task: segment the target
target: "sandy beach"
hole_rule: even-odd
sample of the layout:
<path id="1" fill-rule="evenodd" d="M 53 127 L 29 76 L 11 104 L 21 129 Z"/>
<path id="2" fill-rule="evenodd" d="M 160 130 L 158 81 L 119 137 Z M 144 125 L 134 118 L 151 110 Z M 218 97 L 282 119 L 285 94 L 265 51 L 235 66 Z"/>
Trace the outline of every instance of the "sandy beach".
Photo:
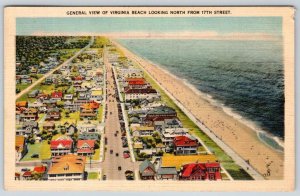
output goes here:
<path id="1" fill-rule="evenodd" d="M 245 160 L 249 160 L 250 165 L 254 168 L 267 179 L 283 179 L 283 175 L 284 154 L 276 151 L 260 141 L 255 132 L 252 128 L 244 124 L 226 113 L 219 107 L 213 105 L 199 94 L 194 91 L 187 85 L 179 79 L 170 74 L 159 67 L 135 55 L 122 46 L 117 44 L 123 51 L 128 58 L 139 62 L 142 67 L 146 70 L 179 101 L 198 119 L 207 127 L 214 132 L 214 134 L 230 147 Z"/>

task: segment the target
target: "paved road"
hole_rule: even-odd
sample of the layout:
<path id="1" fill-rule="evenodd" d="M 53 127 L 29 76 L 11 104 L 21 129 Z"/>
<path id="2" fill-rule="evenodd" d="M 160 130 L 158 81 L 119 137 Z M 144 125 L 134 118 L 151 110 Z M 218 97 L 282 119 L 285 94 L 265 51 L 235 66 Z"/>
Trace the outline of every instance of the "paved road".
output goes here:
<path id="1" fill-rule="evenodd" d="M 107 139 L 107 143 L 106 147 L 107 149 L 105 152 L 104 161 L 105 162 L 101 163 L 103 174 L 107 176 L 107 180 L 124 180 L 125 176 L 124 172 L 127 170 L 134 170 L 134 164 L 129 158 L 125 159 L 123 157 L 123 151 L 129 148 L 123 148 L 122 145 L 121 137 L 120 124 L 118 115 L 117 101 L 114 95 L 115 95 L 116 86 L 113 79 L 112 65 L 108 61 L 106 51 L 104 57 L 104 62 L 106 67 L 107 73 L 107 94 L 108 94 L 106 102 L 107 102 L 107 117 L 106 121 L 105 134 L 104 134 Z M 121 171 L 117 170 L 120 165 L 122 167 Z M 113 150 L 113 154 L 110 154 L 110 150 Z M 120 132 L 115 136 L 116 131 Z M 120 156 L 115 156 L 117 152 Z"/>
<path id="2" fill-rule="evenodd" d="M 94 37 L 91 37 L 91 39 L 89 43 L 86 47 L 83 48 L 79 51 L 73 56 L 63 63 L 57 67 L 53 69 L 44 75 L 36 81 L 33 83 L 28 87 L 16 95 L 16 100 L 21 97 L 25 94 L 27 93 L 37 85 L 52 74 L 57 70 L 71 62 L 74 59 L 81 54 L 84 50 L 88 48 L 92 45 L 94 41 Z"/>

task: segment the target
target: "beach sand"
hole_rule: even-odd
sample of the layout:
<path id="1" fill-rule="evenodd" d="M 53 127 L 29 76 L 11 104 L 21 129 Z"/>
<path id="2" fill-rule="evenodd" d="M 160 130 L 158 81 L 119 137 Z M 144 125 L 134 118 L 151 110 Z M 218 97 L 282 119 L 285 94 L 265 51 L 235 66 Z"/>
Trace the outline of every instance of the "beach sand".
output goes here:
<path id="1" fill-rule="evenodd" d="M 179 101 L 198 119 L 208 127 L 217 136 L 245 160 L 249 160 L 250 165 L 254 168 L 267 179 L 283 179 L 284 163 L 284 154 L 276 151 L 260 141 L 255 132 L 252 128 L 246 125 L 224 112 L 222 108 L 213 105 L 207 100 L 190 88 L 181 80 L 177 78 L 155 65 L 135 55 L 117 43 L 116 43 L 118 47 L 122 49 L 125 54 L 128 58 L 139 62 L 142 67 L 146 70 Z"/>

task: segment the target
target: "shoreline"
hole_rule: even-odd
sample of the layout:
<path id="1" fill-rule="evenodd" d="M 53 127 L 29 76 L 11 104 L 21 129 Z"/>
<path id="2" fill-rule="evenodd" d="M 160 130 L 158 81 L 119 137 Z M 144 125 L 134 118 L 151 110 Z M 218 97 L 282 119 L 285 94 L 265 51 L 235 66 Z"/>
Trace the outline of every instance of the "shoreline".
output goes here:
<path id="1" fill-rule="evenodd" d="M 191 89 L 188 84 L 159 66 L 134 54 L 119 43 L 117 45 L 124 51 L 128 53 L 126 56 L 136 56 L 140 61 L 140 65 L 152 75 L 167 91 L 172 92 L 171 94 L 201 122 L 212 131 L 219 138 L 245 160 L 249 160 L 250 164 L 254 168 L 267 179 L 283 179 L 283 170 L 284 154 L 273 149 L 262 141 L 260 139 L 257 134 L 257 131 L 225 112 L 222 108 L 212 104 L 208 99 L 204 98 L 200 91 L 198 93 Z M 176 90 L 178 89 L 183 89 L 180 91 Z"/>

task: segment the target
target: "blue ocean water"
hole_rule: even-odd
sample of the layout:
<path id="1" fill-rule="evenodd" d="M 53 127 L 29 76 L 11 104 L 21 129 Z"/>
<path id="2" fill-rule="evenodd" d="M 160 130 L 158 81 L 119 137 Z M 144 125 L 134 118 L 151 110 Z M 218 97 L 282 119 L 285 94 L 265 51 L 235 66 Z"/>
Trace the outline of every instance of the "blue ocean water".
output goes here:
<path id="1" fill-rule="evenodd" d="M 284 140 L 284 81 L 282 47 L 282 41 L 245 41 L 201 40 L 135 39 L 123 39 L 118 41 L 127 48 L 144 58 L 153 62 L 177 76 L 184 79 L 203 93 L 208 94 L 212 99 L 217 101 L 219 105 L 234 114 L 238 114 L 242 119 L 248 122 L 253 122 L 258 129 L 258 135 L 261 140 L 282 152 L 283 148 L 278 142 Z"/>

